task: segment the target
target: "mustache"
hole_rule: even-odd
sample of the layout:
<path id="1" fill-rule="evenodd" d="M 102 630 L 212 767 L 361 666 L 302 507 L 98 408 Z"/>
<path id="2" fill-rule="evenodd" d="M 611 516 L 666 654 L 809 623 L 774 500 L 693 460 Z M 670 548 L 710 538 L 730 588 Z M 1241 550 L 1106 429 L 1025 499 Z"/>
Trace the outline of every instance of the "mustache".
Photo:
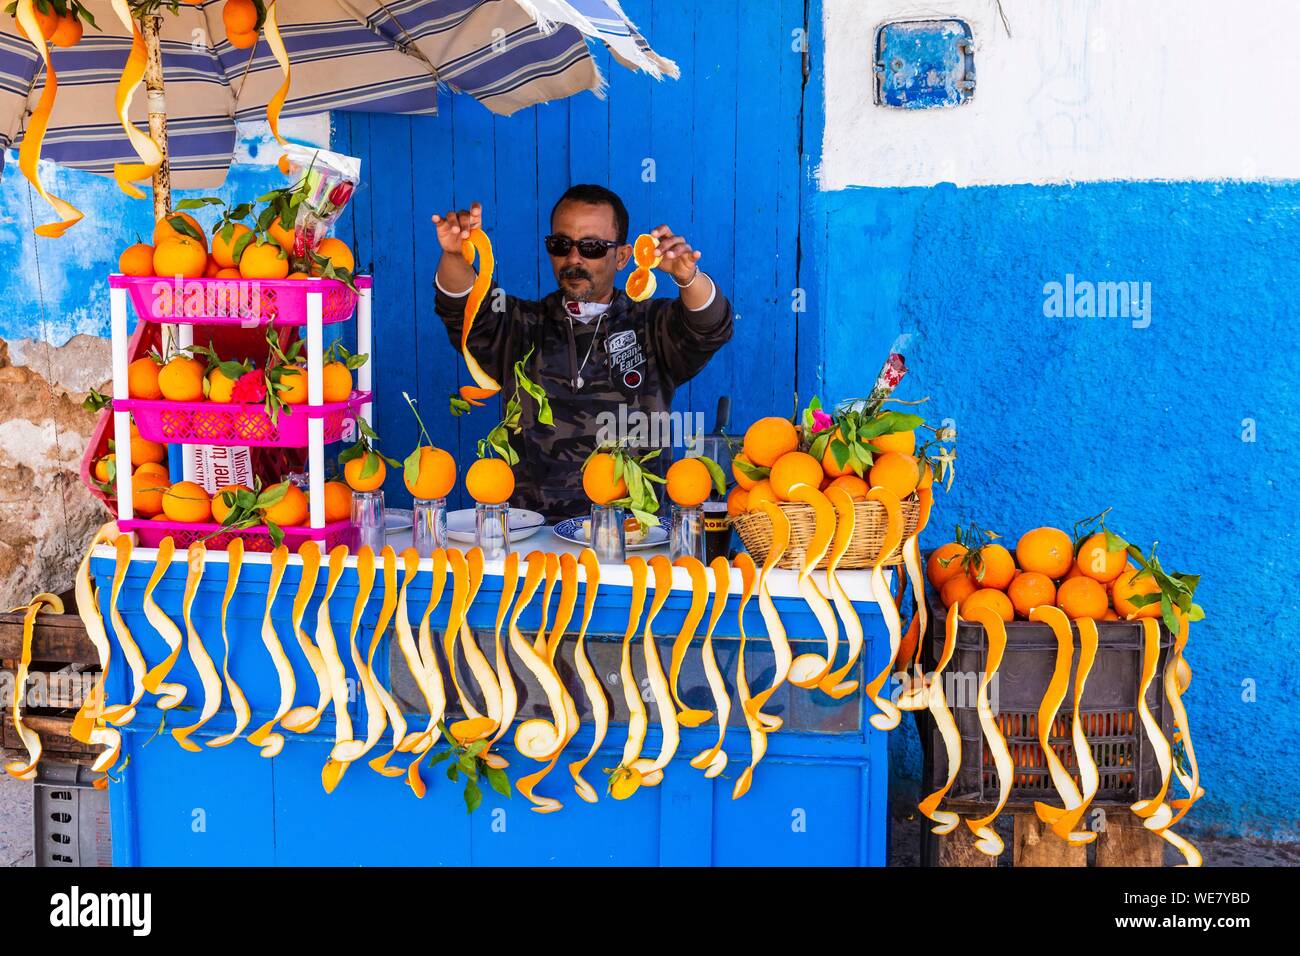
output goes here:
<path id="1" fill-rule="evenodd" d="M 580 279 L 588 281 L 592 281 L 592 277 L 588 271 L 579 266 L 566 266 L 559 271 L 559 278 L 564 279 Z"/>

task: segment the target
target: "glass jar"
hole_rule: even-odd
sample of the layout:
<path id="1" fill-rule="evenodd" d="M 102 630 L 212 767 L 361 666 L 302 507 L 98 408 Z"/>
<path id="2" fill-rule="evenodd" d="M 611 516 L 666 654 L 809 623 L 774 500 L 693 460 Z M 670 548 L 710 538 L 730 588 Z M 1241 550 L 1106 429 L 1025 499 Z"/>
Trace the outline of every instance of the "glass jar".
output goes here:
<path id="1" fill-rule="evenodd" d="M 412 544 L 421 558 L 430 557 L 435 550 L 445 548 L 446 544 L 446 498 L 428 499 L 415 499 L 413 503 L 413 515 Z"/>
<path id="2" fill-rule="evenodd" d="M 352 492 L 351 516 L 354 532 L 355 552 L 368 545 L 376 555 L 381 553 L 385 545 L 386 532 L 384 508 L 384 492 L 380 490 L 365 492 Z"/>
<path id="3" fill-rule="evenodd" d="M 669 532 L 670 559 L 675 561 L 682 557 L 694 557 L 703 562 L 705 556 L 704 541 L 704 521 L 702 508 L 698 506 L 686 508 L 673 505 L 671 513 L 671 524 Z"/>
<path id="4" fill-rule="evenodd" d="M 592 504 L 588 526 L 590 544 L 598 560 L 603 563 L 621 564 L 625 562 L 626 550 L 625 527 L 625 510 L 620 507 Z"/>
<path id="5" fill-rule="evenodd" d="M 508 503 L 494 504 L 477 503 L 476 508 L 476 522 L 475 545 L 481 549 L 485 561 L 502 560 L 510 553 L 509 532 L 509 507 Z"/>

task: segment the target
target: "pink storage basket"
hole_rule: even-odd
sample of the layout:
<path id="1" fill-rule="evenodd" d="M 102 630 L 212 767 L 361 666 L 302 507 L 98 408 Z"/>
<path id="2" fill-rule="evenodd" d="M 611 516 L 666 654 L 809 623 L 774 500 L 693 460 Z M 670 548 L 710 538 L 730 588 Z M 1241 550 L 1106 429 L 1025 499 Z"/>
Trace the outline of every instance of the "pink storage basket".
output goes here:
<path id="1" fill-rule="evenodd" d="M 181 443 L 262 447 L 306 447 L 308 443 L 308 421 L 312 418 L 324 418 L 324 443 L 353 438 L 351 433 L 361 406 L 371 400 L 371 393 L 354 390 L 348 401 L 317 406 L 297 405 L 282 409 L 274 424 L 262 405 L 132 399 L 114 400 L 114 408 L 131 412 L 141 435 L 148 440 L 166 444 Z"/>
<path id="2" fill-rule="evenodd" d="M 231 540 L 237 537 L 242 539 L 246 550 L 252 552 L 271 552 L 274 548 L 268 530 L 264 525 L 241 529 L 224 529 L 218 523 L 182 523 L 163 520 L 132 519 L 117 522 L 122 532 L 135 532 L 141 547 L 157 547 L 163 539 L 170 536 L 178 550 L 184 550 L 191 544 L 210 535 L 204 543 L 209 550 L 226 550 Z M 352 547 L 354 543 L 351 520 L 328 523 L 324 528 L 292 527 L 284 528 L 284 544 L 294 553 L 303 542 L 310 540 L 317 541 L 325 553 L 341 544 Z"/>
<path id="3" fill-rule="evenodd" d="M 109 277 L 110 287 L 126 289 L 137 313 L 144 321 L 162 323 L 247 326 L 273 324 L 279 326 L 303 326 L 307 324 L 308 292 L 322 292 L 322 320 L 324 324 L 344 322 L 354 315 L 357 296 L 345 283 L 334 279 L 259 280 L 203 278 L 197 279 L 171 279 L 164 277 L 137 277 L 114 274 Z M 358 288 L 369 288 L 370 277 L 359 277 L 354 281 Z"/>

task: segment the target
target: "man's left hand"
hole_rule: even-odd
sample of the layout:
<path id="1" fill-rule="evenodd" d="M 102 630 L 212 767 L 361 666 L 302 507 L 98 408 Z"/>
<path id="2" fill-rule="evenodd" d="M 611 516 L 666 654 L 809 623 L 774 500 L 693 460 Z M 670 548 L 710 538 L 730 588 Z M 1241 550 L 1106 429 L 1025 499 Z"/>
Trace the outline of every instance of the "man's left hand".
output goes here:
<path id="1" fill-rule="evenodd" d="M 659 268 L 668 273 L 680 284 L 688 283 L 698 271 L 698 261 L 701 257 L 701 253 L 693 249 L 683 237 L 675 234 L 668 225 L 660 225 L 649 234 L 659 240 L 658 252 L 663 258 Z"/>

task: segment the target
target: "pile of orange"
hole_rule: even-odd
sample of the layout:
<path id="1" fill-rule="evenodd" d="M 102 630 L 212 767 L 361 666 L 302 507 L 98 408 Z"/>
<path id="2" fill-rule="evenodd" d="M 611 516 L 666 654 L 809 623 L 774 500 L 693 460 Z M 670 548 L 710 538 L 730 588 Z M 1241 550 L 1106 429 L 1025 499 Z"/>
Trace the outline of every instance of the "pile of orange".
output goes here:
<path id="1" fill-rule="evenodd" d="M 979 607 L 993 611 L 1005 621 L 1028 618 L 1034 607 L 1055 604 L 1071 619 L 1115 620 L 1160 617 L 1159 602 L 1137 607 L 1132 598 L 1159 593 L 1156 581 L 1149 575 L 1136 577 L 1139 569 L 1129 562 L 1126 551 L 1108 551 L 1104 532 L 1094 534 L 1076 544 L 1064 530 L 1043 526 L 1022 534 L 1013 553 L 1000 543 L 988 542 L 972 551 L 960 542 L 948 542 L 930 554 L 925 574 L 947 608 L 959 602 L 963 618 Z"/>
<path id="2" fill-rule="evenodd" d="M 845 489 L 854 499 L 865 499 L 870 488 L 880 486 L 892 491 L 901 500 L 933 484 L 933 472 L 928 463 L 923 467 L 916 455 L 916 435 L 912 430 L 884 434 L 869 441 L 874 463 L 864 478 L 839 467 L 828 447 L 820 461 L 802 449 L 799 432 L 791 421 L 778 417 L 767 417 L 754 422 L 745 433 L 742 452 L 732 458 L 732 472 L 737 484 L 728 497 L 728 512 L 733 516 L 762 509 L 763 502 L 792 501 L 791 489 L 799 483 L 823 490 L 833 485 Z M 746 471 L 767 470 L 767 477 L 757 478 Z"/>

